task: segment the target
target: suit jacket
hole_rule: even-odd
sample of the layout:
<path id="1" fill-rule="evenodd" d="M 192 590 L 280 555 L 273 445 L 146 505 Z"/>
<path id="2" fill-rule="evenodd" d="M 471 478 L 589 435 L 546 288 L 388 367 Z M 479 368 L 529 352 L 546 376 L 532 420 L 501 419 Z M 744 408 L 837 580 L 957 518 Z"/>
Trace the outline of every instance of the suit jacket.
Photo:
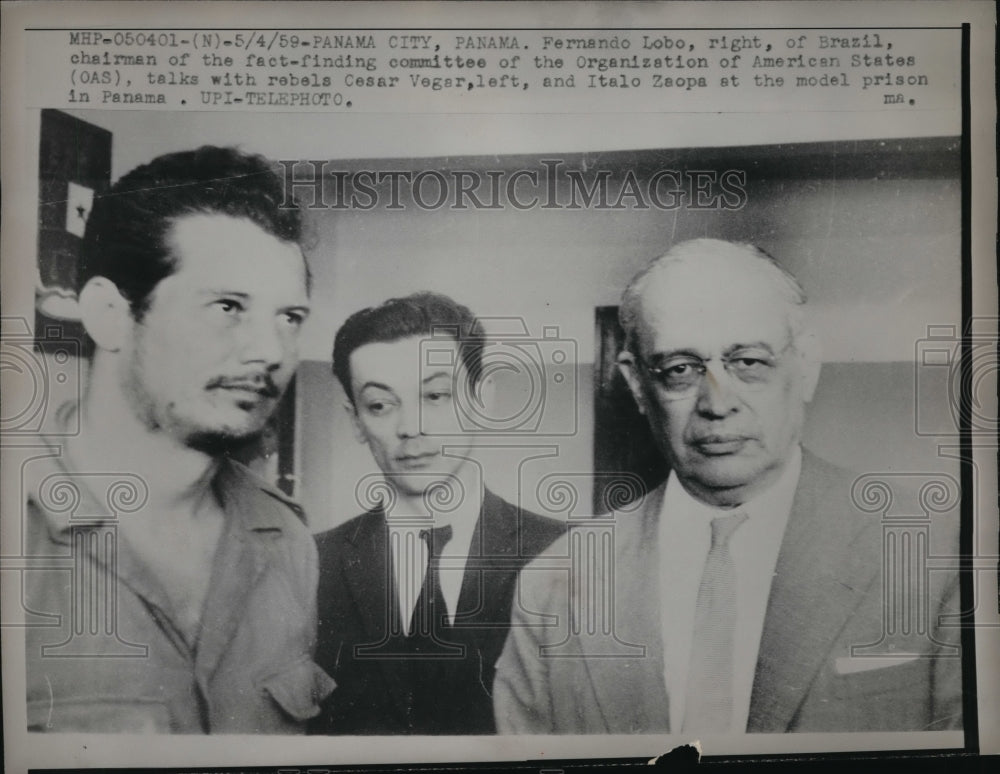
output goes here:
<path id="1" fill-rule="evenodd" d="M 766 611 L 746 730 L 752 732 L 930 730 L 961 727 L 961 672 L 957 628 L 939 628 L 939 614 L 959 612 L 956 572 L 930 573 L 930 587 L 916 598 L 930 632 L 920 638 L 885 625 L 886 596 L 883 590 L 884 547 L 892 542 L 880 514 L 863 513 L 852 505 L 851 492 L 856 477 L 804 452 L 802 470 L 780 551 Z M 614 637 L 586 636 L 587 629 L 573 622 L 574 594 L 587 584 L 570 583 L 571 572 L 543 567 L 567 552 L 567 538 L 561 539 L 522 573 L 511 635 L 498 665 L 494 693 L 498 729 L 503 733 L 666 733 L 671 730 L 664 681 L 657 538 L 664 485 L 634 508 L 615 514 L 614 553 L 613 575 Z M 935 521 L 927 531 L 933 555 L 957 555 L 958 510 Z M 872 644 L 870 651 L 897 658 L 860 658 L 850 648 Z M 529 620 L 525 610 L 550 616 L 548 627 Z M 609 579 L 598 571 L 598 589 Z"/>
<path id="2" fill-rule="evenodd" d="M 340 734 L 495 734 L 491 695 L 495 667 L 508 633 L 517 572 L 565 531 L 563 523 L 521 510 L 486 490 L 462 582 L 454 624 L 444 636 L 456 649 L 448 659 L 416 659 L 403 653 L 389 633 L 390 616 L 399 616 L 392 599 L 395 593 L 385 513 L 377 508 L 317 537 L 320 574 L 318 589 L 318 643 L 316 660 L 335 680 L 338 686 L 309 730 L 313 733 Z M 437 681 L 428 687 L 427 674 Z"/>

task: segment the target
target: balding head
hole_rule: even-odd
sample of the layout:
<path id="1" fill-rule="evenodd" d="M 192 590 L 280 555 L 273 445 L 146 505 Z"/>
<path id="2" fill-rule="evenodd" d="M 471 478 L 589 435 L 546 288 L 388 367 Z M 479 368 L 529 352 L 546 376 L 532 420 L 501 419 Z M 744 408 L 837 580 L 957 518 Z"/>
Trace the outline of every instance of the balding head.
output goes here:
<path id="1" fill-rule="evenodd" d="M 677 477 L 691 494 L 712 505 L 730 506 L 745 502 L 775 481 L 798 446 L 804 417 L 804 406 L 812 397 L 819 371 L 818 344 L 804 324 L 805 295 L 797 281 L 764 252 L 753 246 L 711 239 L 683 242 L 655 260 L 631 281 L 624 295 L 619 315 L 626 334 L 626 347 L 619 357 L 620 368 L 661 449 Z"/>
<path id="2" fill-rule="evenodd" d="M 801 333 L 804 323 L 804 308 L 806 295 L 796 278 L 783 268 L 768 253 L 749 243 L 735 243 L 717 239 L 701 238 L 679 243 L 652 261 L 632 279 L 624 292 L 619 311 L 619 318 L 626 335 L 626 349 L 635 351 L 641 323 L 644 297 L 661 297 L 672 284 L 690 298 L 705 299 L 729 289 L 754 296 L 763 302 L 770 296 L 786 307 L 789 325 L 794 337 Z"/>

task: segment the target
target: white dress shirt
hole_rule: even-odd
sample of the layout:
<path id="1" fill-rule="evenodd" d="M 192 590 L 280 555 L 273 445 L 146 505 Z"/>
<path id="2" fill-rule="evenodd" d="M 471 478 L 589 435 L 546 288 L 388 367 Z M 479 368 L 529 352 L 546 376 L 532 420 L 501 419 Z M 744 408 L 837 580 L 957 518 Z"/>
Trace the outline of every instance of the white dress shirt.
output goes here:
<path id="1" fill-rule="evenodd" d="M 706 505 L 689 495 L 672 471 L 668 479 L 660 516 L 658 539 L 661 583 L 661 621 L 664 650 L 664 677 L 667 690 L 671 731 L 676 734 L 682 730 L 688 690 L 687 680 L 691 655 L 697 597 L 704 567 L 711 543 L 711 520 L 726 513 L 745 512 L 749 518 L 735 532 L 729 542 L 737 580 L 737 612 L 735 631 L 733 719 L 730 731 L 736 733 L 745 733 L 759 648 L 770 590 L 782 539 L 790 513 L 801 469 L 801 450 L 797 446 L 795 453 L 774 485 L 750 501 L 735 509 L 725 510 Z"/>
<path id="2" fill-rule="evenodd" d="M 453 625 L 466 565 L 476 524 L 482 509 L 482 499 L 471 499 L 471 504 L 464 503 L 454 511 L 431 519 L 425 515 L 409 517 L 394 513 L 387 518 L 393 574 L 404 635 L 408 634 L 412 616 L 423 584 L 429 561 L 429 548 L 427 542 L 419 536 L 423 529 L 452 525 L 452 537 L 442 550 L 439 568 L 439 579 L 447 609 L 449 622 Z"/>

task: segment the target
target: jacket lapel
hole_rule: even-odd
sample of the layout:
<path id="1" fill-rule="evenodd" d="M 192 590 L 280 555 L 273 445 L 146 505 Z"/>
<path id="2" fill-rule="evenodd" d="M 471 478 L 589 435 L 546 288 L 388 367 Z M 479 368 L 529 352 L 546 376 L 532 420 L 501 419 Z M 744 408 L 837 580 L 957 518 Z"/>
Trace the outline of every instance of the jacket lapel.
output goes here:
<path id="1" fill-rule="evenodd" d="M 245 617 L 249 599 L 270 561 L 270 550 L 264 533 L 281 531 L 283 523 L 282 504 L 260 493 L 257 482 L 233 463 L 225 461 L 213 483 L 226 512 L 226 523 L 215 556 L 209 594 L 205 603 L 195 657 L 196 674 L 206 687 Z"/>
<path id="2" fill-rule="evenodd" d="M 209 679 L 213 674 L 245 616 L 249 597 L 268 563 L 267 555 L 255 542 L 253 536 L 228 529 L 216 558 L 216 570 L 224 568 L 224 572 L 213 572 L 211 590 L 205 606 L 196 653 L 196 672 L 199 678 Z"/>
<path id="3" fill-rule="evenodd" d="M 850 479 L 840 471 L 803 451 L 803 466 L 791 513 L 779 553 L 769 599 L 757 663 L 747 731 L 755 732 L 788 732 L 796 714 L 823 664 L 828 660 L 836 637 L 863 598 L 863 592 L 879 569 L 866 553 L 851 546 L 866 524 L 854 518 L 850 503 Z"/>
<path id="4" fill-rule="evenodd" d="M 637 512 L 614 514 L 614 565 L 611 569 L 615 583 L 612 608 L 614 617 L 613 640 L 608 636 L 579 636 L 584 659 L 607 731 L 611 733 L 666 733 L 669 729 L 669 706 L 663 676 L 663 651 L 661 630 L 660 581 L 657 537 L 663 496 L 665 485 L 648 494 Z"/>
<path id="5" fill-rule="evenodd" d="M 376 509 L 364 515 L 347 544 L 344 562 L 344 571 L 347 587 L 359 612 L 364 642 L 369 645 L 381 642 L 388 632 L 389 612 L 398 614 L 392 601 L 395 591 L 388 554 L 389 549 L 388 534 L 384 513 L 381 509 Z"/>
<path id="6" fill-rule="evenodd" d="M 405 667 L 406 661 L 398 657 L 398 643 L 390 639 L 390 629 L 401 630 L 401 623 L 391 562 L 389 558 L 389 532 L 384 512 L 380 507 L 369 512 L 360 520 L 357 528 L 346 544 L 344 566 L 347 588 L 359 613 L 361 629 L 356 640 L 347 646 L 356 648 L 350 659 L 365 662 L 377 661 L 385 679 L 385 689 L 393 696 L 392 707 L 406 707 L 406 693 L 409 682 L 409 674 Z"/>
<path id="7" fill-rule="evenodd" d="M 505 622 L 507 616 L 500 615 L 503 599 L 501 588 L 505 574 L 495 571 L 486 571 L 486 567 L 498 558 L 516 556 L 517 547 L 516 520 L 516 511 L 497 496 L 486 489 L 480 514 L 472 538 L 460 592 L 455 620 L 456 626 L 481 624 L 492 625 Z"/>

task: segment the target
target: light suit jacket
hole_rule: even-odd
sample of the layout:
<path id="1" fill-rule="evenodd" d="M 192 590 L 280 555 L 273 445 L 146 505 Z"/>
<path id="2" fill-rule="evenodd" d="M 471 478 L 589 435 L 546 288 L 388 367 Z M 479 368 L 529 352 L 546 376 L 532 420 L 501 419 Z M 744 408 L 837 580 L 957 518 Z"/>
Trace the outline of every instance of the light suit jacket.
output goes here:
<path id="1" fill-rule="evenodd" d="M 804 452 L 802 471 L 780 550 L 768 603 L 754 681 L 747 732 L 933 730 L 961 727 L 961 660 L 958 655 L 959 629 L 938 627 L 941 613 L 958 613 L 957 572 L 931 572 L 927 589 L 912 597 L 926 633 L 915 637 L 916 617 L 908 632 L 886 633 L 883 573 L 886 553 L 900 550 L 880 513 L 863 513 L 852 505 L 851 493 L 856 477 Z M 613 564 L 603 565 L 613 576 L 613 639 L 589 634 L 587 625 L 574 625 L 570 611 L 581 600 L 569 596 L 586 592 L 587 584 L 570 582 L 571 571 L 551 568 L 557 557 L 566 557 L 572 530 L 521 573 L 510 637 L 497 667 L 494 701 L 498 729 L 505 733 L 666 733 L 670 731 L 663 659 L 657 537 L 664 486 L 659 487 L 634 508 L 615 514 Z M 955 555 L 958 547 L 958 509 L 935 520 L 926 531 L 930 541 L 929 553 Z M 858 658 L 850 648 L 867 645 L 893 658 Z M 607 578 L 597 577 L 597 589 Z"/>

